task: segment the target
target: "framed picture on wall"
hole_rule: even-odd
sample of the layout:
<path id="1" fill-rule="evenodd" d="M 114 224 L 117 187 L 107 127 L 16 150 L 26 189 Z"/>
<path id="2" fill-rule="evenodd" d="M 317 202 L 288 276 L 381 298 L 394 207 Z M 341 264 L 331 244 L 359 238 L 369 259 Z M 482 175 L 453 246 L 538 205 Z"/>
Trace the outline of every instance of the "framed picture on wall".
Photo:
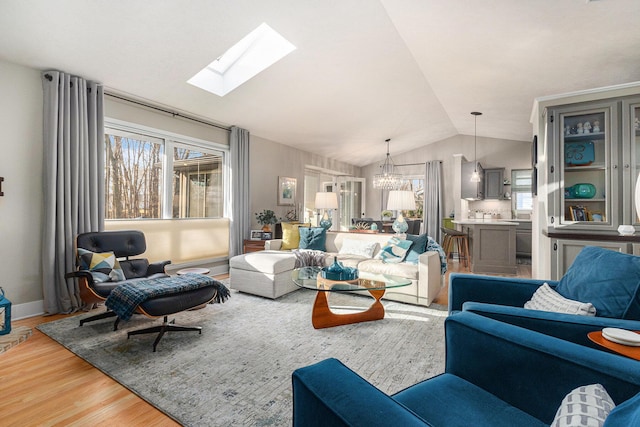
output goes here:
<path id="1" fill-rule="evenodd" d="M 294 206 L 296 198 L 296 190 L 297 182 L 296 178 L 286 177 L 278 177 L 278 194 L 277 205 L 282 206 Z"/>

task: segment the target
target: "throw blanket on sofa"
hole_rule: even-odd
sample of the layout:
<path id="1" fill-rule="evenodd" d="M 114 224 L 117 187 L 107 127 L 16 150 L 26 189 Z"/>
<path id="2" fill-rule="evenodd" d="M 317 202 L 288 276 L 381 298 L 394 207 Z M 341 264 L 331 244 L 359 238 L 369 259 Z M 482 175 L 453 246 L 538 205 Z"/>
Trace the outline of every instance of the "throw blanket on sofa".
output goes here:
<path id="1" fill-rule="evenodd" d="M 325 259 L 326 255 L 325 252 L 317 250 L 306 250 L 293 250 L 292 252 L 296 258 L 294 268 L 309 267 L 325 267 Z"/>
<path id="2" fill-rule="evenodd" d="M 214 285 L 217 290 L 215 301 L 219 303 L 225 302 L 230 296 L 230 293 L 224 284 L 208 276 L 197 274 L 188 274 L 179 276 L 158 278 L 140 281 L 133 283 L 124 283 L 113 289 L 105 302 L 106 307 L 115 312 L 121 320 L 129 320 L 134 312 L 137 306 L 145 301 L 157 297 L 185 292 L 208 286 Z"/>
<path id="3" fill-rule="evenodd" d="M 447 271 L 448 266 L 447 265 L 447 258 L 445 253 L 443 249 L 435 240 L 428 236 L 428 240 L 426 246 L 426 251 L 434 251 L 438 252 L 441 262 L 441 274 L 444 275 Z"/>

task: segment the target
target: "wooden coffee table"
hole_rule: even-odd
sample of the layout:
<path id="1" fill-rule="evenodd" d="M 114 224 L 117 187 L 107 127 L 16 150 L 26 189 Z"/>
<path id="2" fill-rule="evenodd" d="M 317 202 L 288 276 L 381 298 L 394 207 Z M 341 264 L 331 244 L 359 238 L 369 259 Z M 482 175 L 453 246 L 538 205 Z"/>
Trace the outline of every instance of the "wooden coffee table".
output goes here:
<path id="1" fill-rule="evenodd" d="M 403 277 L 380 274 L 365 274 L 361 273 L 361 277 L 352 281 L 335 281 L 322 278 L 319 267 L 302 267 L 292 271 L 292 279 L 296 285 L 306 289 L 317 291 L 312 313 L 312 325 L 317 329 L 383 319 L 385 314 L 384 307 L 380 300 L 387 289 L 411 285 L 411 280 Z M 372 305 L 365 311 L 347 314 L 338 314 L 331 311 L 327 297 L 327 292 L 341 292 L 346 293 L 367 291 L 374 299 Z"/>
<path id="2" fill-rule="evenodd" d="M 589 333 L 588 334 L 588 338 L 593 342 L 601 346 L 620 354 L 625 356 L 636 360 L 640 360 L 640 346 L 632 346 L 624 345 L 613 342 L 606 339 L 602 336 L 602 331 L 594 331 Z"/>

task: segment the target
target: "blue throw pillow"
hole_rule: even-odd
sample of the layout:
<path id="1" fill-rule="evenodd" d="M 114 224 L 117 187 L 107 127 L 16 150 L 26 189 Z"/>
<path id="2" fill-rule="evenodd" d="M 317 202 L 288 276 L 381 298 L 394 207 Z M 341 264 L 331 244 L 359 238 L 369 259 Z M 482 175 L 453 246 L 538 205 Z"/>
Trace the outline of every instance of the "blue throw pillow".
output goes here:
<path id="1" fill-rule="evenodd" d="M 326 251 L 326 229 L 322 227 L 299 227 L 300 240 L 299 245 L 299 249 L 310 249 L 315 250 Z"/>
<path id="2" fill-rule="evenodd" d="M 418 235 L 407 234 L 405 239 L 413 242 L 405 258 L 405 262 L 417 264 L 418 262 L 419 255 L 425 252 L 428 239 L 427 233 Z"/>
<path id="3" fill-rule="evenodd" d="M 596 309 L 596 315 L 602 317 L 640 320 L 640 257 L 592 246 L 586 246 L 581 251 L 556 288 L 557 292 L 566 298 L 593 304 Z"/>
<path id="4" fill-rule="evenodd" d="M 403 261 L 407 252 L 413 243 L 412 241 L 408 240 L 402 240 L 398 238 L 394 237 L 388 241 L 387 245 L 382 248 L 380 253 L 378 257 L 382 259 L 383 263 L 399 263 Z"/>

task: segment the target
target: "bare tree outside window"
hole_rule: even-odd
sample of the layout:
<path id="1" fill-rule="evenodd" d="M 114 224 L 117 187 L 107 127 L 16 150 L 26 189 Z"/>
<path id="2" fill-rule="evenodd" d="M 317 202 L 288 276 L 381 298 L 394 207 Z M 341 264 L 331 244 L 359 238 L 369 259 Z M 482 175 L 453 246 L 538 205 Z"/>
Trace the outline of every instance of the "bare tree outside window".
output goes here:
<path id="1" fill-rule="evenodd" d="M 161 180 L 163 148 L 161 144 L 138 137 L 127 137 L 114 134 L 105 134 L 105 141 L 105 179 L 106 199 L 105 219 L 162 218 L 161 199 Z"/>
<path id="2" fill-rule="evenodd" d="M 171 206 L 171 218 L 211 218 L 222 217 L 224 211 L 223 152 L 203 149 L 181 142 L 135 133 L 118 128 L 108 128 L 105 137 L 105 178 L 106 200 L 105 219 L 163 218 L 167 213 L 163 211 L 163 204 Z M 172 187 L 168 195 L 172 200 L 163 201 L 163 186 L 164 182 L 171 182 Z M 167 160 L 168 171 L 164 171 L 164 161 L 165 151 L 174 155 Z M 166 173 L 171 173 L 171 179 L 166 181 Z"/>

